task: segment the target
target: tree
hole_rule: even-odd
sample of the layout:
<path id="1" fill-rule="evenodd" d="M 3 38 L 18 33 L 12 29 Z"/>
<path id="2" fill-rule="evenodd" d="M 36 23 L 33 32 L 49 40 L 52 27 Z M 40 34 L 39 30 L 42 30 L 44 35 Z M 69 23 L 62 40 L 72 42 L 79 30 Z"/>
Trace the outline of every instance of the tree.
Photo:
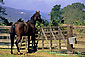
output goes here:
<path id="1" fill-rule="evenodd" d="M 68 5 L 68 6 L 63 8 L 62 11 L 63 12 L 62 15 L 63 19 L 65 24 L 73 24 L 80 25 L 78 24 L 83 25 L 82 21 L 83 22 L 84 19 L 85 21 L 85 11 L 82 10 L 85 9 L 85 5 L 80 3 L 73 3 L 72 5 Z"/>
<path id="2" fill-rule="evenodd" d="M 58 23 L 60 23 L 61 16 L 61 12 L 60 9 L 61 5 L 57 5 L 53 6 L 53 7 L 50 13 L 51 20 L 50 18 L 50 24 L 48 25 L 53 26 L 58 26 Z"/>
<path id="3" fill-rule="evenodd" d="M 36 25 L 36 27 L 41 27 L 39 26 L 43 27 L 47 27 L 49 24 L 49 22 L 47 20 L 43 19 L 42 18 L 42 22 L 40 24 L 37 20 Z"/>
<path id="4" fill-rule="evenodd" d="M 8 15 L 4 12 L 6 11 L 5 8 L 4 9 L 1 5 L 0 8 L 0 18 L 1 24 L 0 22 L 1 25 L 5 24 L 3 25 L 9 25 L 7 26 L 12 25 L 12 22 L 9 22 L 8 19 L 5 18 L 1 15 Z M 0 3 L 3 4 L 4 4 L 3 0 L 0 0 Z M 2 23 L 3 23 L 4 24 L 2 24 Z"/>
<path id="5" fill-rule="evenodd" d="M 12 25 L 14 23 L 7 21 L 9 20 L 5 18 L 1 16 L 0 15 L 1 20 L 0 21 L 3 21 L 0 23 L 2 23 L 8 26 Z"/>
<path id="6" fill-rule="evenodd" d="M 7 15 L 5 12 L 5 7 L 4 9 L 1 5 L 0 8 L 0 17 L 1 15 L 2 14 Z M 0 3 L 3 4 L 4 4 L 3 0 L 0 0 Z"/>
<path id="7" fill-rule="evenodd" d="M 3 0 L 0 0 L 0 3 L 4 4 Z"/>

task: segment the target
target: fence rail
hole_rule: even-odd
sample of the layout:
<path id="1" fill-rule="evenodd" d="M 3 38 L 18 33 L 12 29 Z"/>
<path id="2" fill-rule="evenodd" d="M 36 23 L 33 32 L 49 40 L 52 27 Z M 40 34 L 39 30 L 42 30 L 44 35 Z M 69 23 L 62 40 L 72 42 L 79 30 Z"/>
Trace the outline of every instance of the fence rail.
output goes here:
<path id="1" fill-rule="evenodd" d="M 11 26 L 0 26 L 0 29 L 10 29 Z"/>

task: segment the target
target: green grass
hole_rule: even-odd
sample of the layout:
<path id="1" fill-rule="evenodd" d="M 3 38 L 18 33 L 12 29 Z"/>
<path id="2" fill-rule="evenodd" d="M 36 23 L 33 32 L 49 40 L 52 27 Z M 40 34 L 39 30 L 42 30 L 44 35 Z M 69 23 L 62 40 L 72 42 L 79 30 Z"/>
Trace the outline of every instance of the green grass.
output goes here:
<path id="1" fill-rule="evenodd" d="M 70 55 L 66 56 L 68 55 L 63 55 L 63 52 L 65 53 L 66 51 L 57 51 L 53 52 L 45 51 L 37 51 L 40 52 L 45 52 L 49 54 L 54 54 L 54 55 L 58 54 L 62 54 L 58 56 L 69 57 L 67 56 L 76 57 L 85 57 L 85 55 L 80 54 L 76 55 Z"/>

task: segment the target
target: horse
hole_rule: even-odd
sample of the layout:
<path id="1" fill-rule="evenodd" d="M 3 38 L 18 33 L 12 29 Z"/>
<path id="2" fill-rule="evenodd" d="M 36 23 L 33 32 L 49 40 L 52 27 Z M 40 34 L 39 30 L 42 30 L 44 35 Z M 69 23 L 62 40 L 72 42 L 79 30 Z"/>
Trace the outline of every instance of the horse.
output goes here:
<path id="1" fill-rule="evenodd" d="M 32 19 L 28 21 L 24 23 L 25 22 L 15 22 L 15 23 L 11 25 L 10 29 L 10 33 L 11 45 L 11 54 L 13 54 L 13 50 L 12 52 L 13 47 L 12 49 L 14 42 L 14 38 L 16 34 L 17 36 L 17 38 L 15 43 L 17 47 L 18 52 L 20 53 L 20 51 L 18 45 L 18 44 L 22 38 L 22 36 L 28 36 L 28 44 L 29 46 L 30 40 L 30 36 L 32 36 L 32 45 L 33 47 L 33 42 L 35 44 L 35 32 L 36 28 L 35 27 L 36 21 L 42 22 L 41 15 L 40 14 L 40 10 L 39 12 L 35 11 L 37 12 L 30 18 Z M 29 47 L 28 46 L 28 51 L 29 51 Z M 36 46 L 34 45 L 34 47 Z"/>

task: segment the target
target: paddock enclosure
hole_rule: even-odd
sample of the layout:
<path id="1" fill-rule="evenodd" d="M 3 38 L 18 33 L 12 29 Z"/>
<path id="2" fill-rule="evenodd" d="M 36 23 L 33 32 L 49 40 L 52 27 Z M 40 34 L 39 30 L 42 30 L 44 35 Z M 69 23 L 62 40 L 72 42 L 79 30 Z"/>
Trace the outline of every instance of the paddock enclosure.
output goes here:
<path id="1" fill-rule="evenodd" d="M 85 52 L 85 26 L 54 26 L 56 27 L 51 27 L 41 28 L 37 28 L 36 37 L 36 41 L 35 39 L 36 44 L 35 45 L 37 46 L 37 50 L 42 49 L 40 50 L 44 50 L 43 51 L 47 49 L 49 51 L 62 50 L 66 50 L 70 51 L 71 50 L 76 51 Z M 9 31 L 10 26 L 0 26 L 0 48 L 11 48 L 10 36 Z M 27 52 L 28 43 L 27 39 L 28 41 L 28 37 L 27 36 L 23 36 L 21 42 L 19 43 L 19 47 L 21 52 Z M 73 47 L 76 49 L 72 49 L 71 47 L 71 43 L 70 45 L 69 42 L 68 38 L 72 38 L 70 37 L 75 37 L 77 41 L 77 44 L 73 44 Z M 30 37 L 30 46 L 29 46 L 31 50 L 32 42 Z M 16 37 L 17 37 L 15 34 L 15 40 L 16 42 Z M 15 44 L 13 48 L 16 48 Z"/>

